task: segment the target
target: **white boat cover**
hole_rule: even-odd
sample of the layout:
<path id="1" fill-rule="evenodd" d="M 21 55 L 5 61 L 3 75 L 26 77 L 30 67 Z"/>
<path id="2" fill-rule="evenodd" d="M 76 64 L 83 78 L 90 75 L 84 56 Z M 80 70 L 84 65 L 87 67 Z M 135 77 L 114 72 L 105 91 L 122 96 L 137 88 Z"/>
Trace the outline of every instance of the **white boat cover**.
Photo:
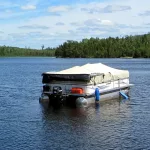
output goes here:
<path id="1" fill-rule="evenodd" d="M 107 82 L 109 81 L 122 79 L 129 78 L 129 71 L 125 70 L 121 70 L 110 67 L 105 65 L 101 63 L 96 63 L 94 64 L 86 64 L 82 66 L 77 66 L 64 70 L 57 72 L 47 72 L 43 73 L 43 78 L 45 74 L 46 75 L 49 75 L 54 77 L 55 76 L 59 78 L 64 77 L 66 74 L 69 81 L 69 75 L 71 79 L 73 76 L 77 76 L 83 78 L 88 76 L 89 78 L 87 79 L 90 79 L 85 81 L 96 84 L 101 83 Z"/>

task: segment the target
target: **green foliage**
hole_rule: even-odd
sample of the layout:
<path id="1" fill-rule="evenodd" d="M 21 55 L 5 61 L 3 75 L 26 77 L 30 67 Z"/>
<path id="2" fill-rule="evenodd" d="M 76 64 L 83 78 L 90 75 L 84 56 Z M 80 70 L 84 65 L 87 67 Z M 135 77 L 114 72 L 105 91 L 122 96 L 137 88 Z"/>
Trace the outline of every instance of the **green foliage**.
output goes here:
<path id="1" fill-rule="evenodd" d="M 84 39 L 80 42 L 74 41 L 68 41 L 63 43 L 63 44 L 56 48 L 55 56 L 58 57 L 62 57 L 67 58 L 65 57 L 74 58 L 113 58 L 128 57 L 139 58 L 141 57 L 146 58 L 150 58 L 150 33 L 146 34 L 133 36 L 127 36 L 120 38 L 118 37 L 114 38 L 110 37 L 106 39 L 92 38 L 88 39 Z"/>
<path id="2" fill-rule="evenodd" d="M 22 57 L 27 56 L 51 56 L 51 57 L 55 56 L 55 49 L 49 48 L 43 50 L 39 50 L 27 48 L 10 47 L 8 47 L 10 46 L 0 46 L 0 55 L 1 57 L 12 56 L 24 56 Z"/>

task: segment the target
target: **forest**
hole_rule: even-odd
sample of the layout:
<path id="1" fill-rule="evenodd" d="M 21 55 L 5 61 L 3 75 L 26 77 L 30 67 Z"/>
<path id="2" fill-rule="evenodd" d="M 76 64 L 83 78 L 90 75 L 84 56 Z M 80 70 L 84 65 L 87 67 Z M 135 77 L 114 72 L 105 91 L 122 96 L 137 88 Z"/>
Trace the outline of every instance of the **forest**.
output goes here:
<path id="1" fill-rule="evenodd" d="M 72 58 L 119 58 L 123 57 L 140 58 L 150 58 L 150 33 L 147 34 L 131 36 L 127 36 L 119 38 L 120 37 L 115 37 L 104 38 L 102 39 L 98 38 L 82 39 L 82 41 L 75 41 L 69 40 L 67 41 L 55 48 L 51 48 L 49 47 L 44 49 L 44 44 L 41 50 L 27 48 L 23 48 L 6 46 L 0 46 L 0 56 L 2 57 L 15 56 L 44 56 L 51 57 Z"/>
<path id="2" fill-rule="evenodd" d="M 110 37 L 105 39 L 93 38 L 88 39 L 84 39 L 80 42 L 74 41 L 69 40 L 61 45 L 57 48 L 56 49 L 55 55 L 56 57 L 60 57 L 67 58 L 65 57 L 80 58 L 118 58 L 122 57 L 141 58 L 150 58 L 150 33 L 146 34 L 133 36 L 126 36 L 121 38 L 117 37 L 116 38 Z"/>
<path id="3" fill-rule="evenodd" d="M 41 56 L 50 57 L 54 57 L 55 55 L 55 49 L 51 48 L 48 48 L 40 50 L 35 49 L 25 48 L 13 47 L 7 46 L 3 45 L 5 46 L 0 46 L 0 56 L 3 57 L 7 57 L 20 56 L 24 57 L 29 56 L 27 57 L 32 56 Z"/>

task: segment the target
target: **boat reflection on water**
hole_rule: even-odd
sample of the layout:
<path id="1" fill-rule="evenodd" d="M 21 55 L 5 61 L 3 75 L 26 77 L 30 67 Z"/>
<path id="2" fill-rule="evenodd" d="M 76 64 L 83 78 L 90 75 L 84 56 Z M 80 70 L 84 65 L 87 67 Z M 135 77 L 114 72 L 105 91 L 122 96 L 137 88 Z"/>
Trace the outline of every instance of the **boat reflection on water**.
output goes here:
<path id="1" fill-rule="evenodd" d="M 112 149 L 115 149 L 115 145 L 118 143 L 118 139 L 122 139 L 122 132 L 126 135 L 130 134 L 131 123 L 130 121 L 132 116 L 131 113 L 130 100 L 122 101 L 116 99 L 109 101 L 104 101 L 99 103 L 92 104 L 87 107 L 73 108 L 67 107 L 65 106 L 58 109 L 50 107 L 42 107 L 42 129 L 44 134 L 41 135 L 41 138 L 45 140 L 48 138 L 52 143 L 56 142 L 57 143 L 61 141 L 60 149 L 65 147 L 74 149 L 74 146 L 77 146 L 77 149 L 94 149 L 92 145 L 96 146 L 97 144 L 103 147 L 103 149 L 108 149 L 108 147 L 112 147 Z"/>
<path id="2" fill-rule="evenodd" d="M 130 99 L 126 100 L 127 99 L 122 99 L 118 98 L 118 99 L 107 100 L 99 102 L 100 103 L 89 104 L 88 106 L 84 107 L 69 107 L 65 106 L 59 107 L 51 107 L 46 103 L 41 103 L 43 113 L 47 115 L 51 114 L 50 115 L 52 116 L 53 114 L 55 117 L 56 113 L 58 115 L 57 117 L 61 116 L 62 117 L 68 116 L 69 117 L 89 117 L 94 115 L 94 114 L 98 115 L 102 118 L 108 117 L 110 114 L 111 118 L 113 115 L 118 115 L 120 113 L 124 113 L 124 115 L 128 115 L 130 114 L 129 107 L 130 103 Z"/>

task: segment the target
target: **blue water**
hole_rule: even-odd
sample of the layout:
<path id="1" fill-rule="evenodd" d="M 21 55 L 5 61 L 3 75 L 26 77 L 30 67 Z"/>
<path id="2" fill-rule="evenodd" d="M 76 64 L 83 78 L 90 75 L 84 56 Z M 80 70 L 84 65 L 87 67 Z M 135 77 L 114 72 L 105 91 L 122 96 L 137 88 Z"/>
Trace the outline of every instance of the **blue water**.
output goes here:
<path id="1" fill-rule="evenodd" d="M 118 150 L 129 149 L 133 150 L 150 149 L 150 59 L 72 59 L 38 58 L 0 58 L 0 150 L 53 150 L 57 149 L 66 150 L 70 149 L 74 150 L 99 150 L 114 149 Z M 130 70 L 130 82 L 135 85 L 130 91 L 130 99 L 119 101 L 118 99 L 111 101 L 106 101 L 99 104 L 101 105 L 91 105 L 90 107 L 77 109 L 64 107 L 58 110 L 55 110 L 39 103 L 39 97 L 41 93 L 42 85 L 41 81 L 42 79 L 41 72 L 52 71 L 56 71 L 68 68 L 77 65 L 82 65 L 86 63 L 96 63 L 100 62 L 115 68 Z"/>

